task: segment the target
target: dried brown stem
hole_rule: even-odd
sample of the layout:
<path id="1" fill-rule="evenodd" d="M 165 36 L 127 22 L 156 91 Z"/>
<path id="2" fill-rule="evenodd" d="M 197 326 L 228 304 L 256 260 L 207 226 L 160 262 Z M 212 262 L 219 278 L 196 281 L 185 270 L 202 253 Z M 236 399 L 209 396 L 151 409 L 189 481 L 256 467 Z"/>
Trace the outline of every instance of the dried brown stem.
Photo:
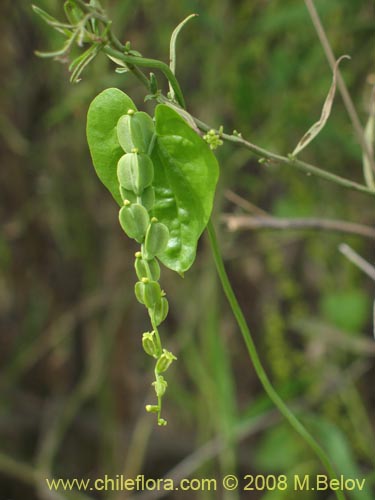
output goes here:
<path id="1" fill-rule="evenodd" d="M 255 216 L 241 215 L 223 214 L 222 219 L 226 224 L 230 231 L 236 231 L 266 229 L 289 230 L 302 230 L 307 229 L 322 230 L 353 234 L 372 239 L 375 239 L 375 229 L 365 225 L 338 220 L 311 218 L 297 218 L 293 219 L 285 218 L 280 218 L 268 216 Z"/>
<path id="2" fill-rule="evenodd" d="M 367 157 L 373 171 L 375 172 L 375 161 L 365 137 L 364 131 L 352 100 L 346 85 L 342 77 L 339 69 L 337 69 L 337 84 L 345 106 L 352 123 L 359 143 L 364 153 Z M 318 36 L 332 71 L 334 70 L 336 59 L 329 41 L 315 6 L 313 0 L 305 0 L 305 3 Z"/>

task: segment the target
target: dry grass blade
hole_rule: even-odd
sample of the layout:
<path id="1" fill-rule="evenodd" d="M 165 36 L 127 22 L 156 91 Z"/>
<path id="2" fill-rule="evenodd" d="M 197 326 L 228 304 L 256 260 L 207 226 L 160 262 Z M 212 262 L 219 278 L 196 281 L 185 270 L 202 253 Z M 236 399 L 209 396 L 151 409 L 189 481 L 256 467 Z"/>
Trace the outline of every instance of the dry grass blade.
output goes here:
<path id="1" fill-rule="evenodd" d="M 343 59 L 350 59 L 350 56 L 346 55 L 343 55 L 336 61 L 333 72 L 333 76 L 332 83 L 325 101 L 322 110 L 321 116 L 319 120 L 315 123 L 312 126 L 304 135 L 299 142 L 291 155 L 295 156 L 299 153 L 318 135 L 325 125 L 330 115 L 334 98 L 335 98 L 338 67 L 340 63 Z"/>
<path id="2" fill-rule="evenodd" d="M 375 229 L 371 226 L 339 220 L 314 218 L 283 218 L 268 216 L 253 216 L 243 215 L 223 214 L 221 218 L 226 225 L 229 231 L 258 230 L 266 229 L 285 230 L 324 230 L 358 235 L 366 238 L 375 239 Z"/>
<path id="3" fill-rule="evenodd" d="M 375 267 L 367 261 L 356 252 L 348 245 L 344 243 L 339 245 L 339 251 L 346 257 L 355 265 L 371 278 L 371 279 L 375 281 Z"/>
<path id="4" fill-rule="evenodd" d="M 337 80 L 337 84 L 349 116 L 351 120 L 359 143 L 370 164 L 373 171 L 375 172 L 375 161 L 369 150 L 367 142 L 366 142 L 363 129 L 356 110 L 346 85 L 339 71 L 338 70 Z M 322 46 L 332 70 L 334 69 L 335 63 L 335 57 L 326 33 L 315 6 L 313 0 L 304 0 L 308 11 Z"/>
<path id="5" fill-rule="evenodd" d="M 365 140 L 367 143 L 370 154 L 374 157 L 375 130 L 375 86 L 371 93 L 369 111 L 369 117 L 365 128 L 364 135 Z M 374 172 L 372 169 L 371 163 L 365 151 L 363 151 L 363 168 L 364 178 L 367 186 L 371 189 L 375 190 L 375 185 Z"/>

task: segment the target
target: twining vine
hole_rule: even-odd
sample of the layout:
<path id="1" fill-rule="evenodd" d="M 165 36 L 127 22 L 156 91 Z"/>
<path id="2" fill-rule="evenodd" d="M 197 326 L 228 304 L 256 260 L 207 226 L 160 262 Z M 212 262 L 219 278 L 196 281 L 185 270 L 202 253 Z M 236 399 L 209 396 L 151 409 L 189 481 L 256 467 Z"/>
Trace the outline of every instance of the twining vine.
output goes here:
<path id="1" fill-rule="evenodd" d="M 184 96 L 175 74 L 176 62 L 176 40 L 181 29 L 194 15 L 189 16 L 172 33 L 170 48 L 170 66 L 159 60 L 145 58 L 133 49 L 130 42 L 121 43 L 111 29 L 111 22 L 98 0 L 67 0 L 64 5 L 67 21 L 62 23 L 34 5 L 33 10 L 67 39 L 60 50 L 53 52 L 37 52 L 38 56 L 66 60 L 75 44 L 84 49 L 70 64 L 71 82 L 78 82 L 83 71 L 102 52 L 116 64 L 118 73 L 131 72 L 148 89 L 145 99 L 157 101 L 154 118 L 137 109 L 130 97 L 118 89 L 107 89 L 97 96 L 90 105 L 87 122 L 87 138 L 96 173 L 120 207 L 119 222 L 125 233 L 141 246 L 135 255 L 135 270 L 138 280 L 135 285 L 136 299 L 146 307 L 150 318 L 151 328 L 142 335 L 143 348 L 154 360 L 156 404 L 148 404 L 145 410 L 157 414 L 157 423 L 163 427 L 166 423 L 162 415 L 162 400 L 167 387 L 165 373 L 176 357 L 162 346 L 159 328 L 169 312 L 166 294 L 159 284 L 161 272 L 159 263 L 183 275 L 194 262 L 198 239 L 207 226 L 213 256 L 221 283 L 245 342 L 251 360 L 261 383 L 270 398 L 296 431 L 312 448 L 327 470 L 331 478 L 337 477 L 330 459 L 324 450 L 283 402 L 271 384 L 260 361 L 255 345 L 225 270 L 213 224 L 210 219 L 219 169 L 213 150 L 227 141 L 243 146 L 260 156 L 262 162 L 272 162 L 288 165 L 323 178 L 344 187 L 371 195 L 375 194 L 372 186 L 356 183 L 299 160 L 295 155 L 306 145 L 301 142 L 292 155 L 282 156 L 265 150 L 247 141 L 236 130 L 231 134 L 224 133 L 223 128 L 216 129 L 191 116 L 185 108 Z M 154 72 L 147 77 L 141 68 L 148 68 L 162 73 L 169 83 L 169 94 L 165 96 L 159 87 Z M 321 120 L 308 131 L 309 143 L 324 125 L 323 112 Z M 331 107 L 334 92 L 335 76 L 323 110 Z M 334 491 L 339 500 L 346 498 L 341 491 Z"/>

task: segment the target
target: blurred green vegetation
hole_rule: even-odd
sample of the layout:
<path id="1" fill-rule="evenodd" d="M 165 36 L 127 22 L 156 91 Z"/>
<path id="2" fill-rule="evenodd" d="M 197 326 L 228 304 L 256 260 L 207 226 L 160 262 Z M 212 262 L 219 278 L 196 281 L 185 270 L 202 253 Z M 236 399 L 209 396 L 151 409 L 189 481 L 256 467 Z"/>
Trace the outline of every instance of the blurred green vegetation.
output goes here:
<path id="1" fill-rule="evenodd" d="M 52 477 L 95 477 L 120 474 L 162 477 L 180 463 L 183 477 L 222 477 L 226 474 L 315 474 L 323 471 L 311 451 L 280 418 L 261 389 L 245 351 L 235 323 L 219 287 L 206 239 L 202 238 L 196 264 L 183 281 L 166 270 L 162 279 L 172 307 L 162 332 L 164 343 L 178 353 L 179 361 L 173 366 L 166 403 L 167 429 L 155 428 L 154 419 L 144 413 L 144 405 L 151 397 L 152 367 L 141 348 L 140 334 L 148 325 L 143 308 L 136 305 L 133 293 L 133 245 L 124 236 L 118 224 L 116 207 L 95 176 L 85 140 L 85 116 L 89 103 L 99 91 L 113 85 L 132 95 L 138 107 L 152 111 L 153 103 L 143 104 L 144 91 L 131 75 L 116 75 L 110 62 L 100 55 L 78 85 L 70 85 L 67 66 L 36 58 L 32 51 L 57 48 L 62 39 L 31 12 L 31 2 L 5 0 L 2 5 L 1 36 L 0 139 L 1 143 L 0 204 L 0 500 L 49 499 L 31 472 L 39 469 Z M 343 240 L 370 262 L 373 256 L 371 241 L 358 236 L 303 230 L 229 232 L 221 225 L 221 242 L 227 268 L 273 384 L 328 451 L 341 474 L 367 478 L 367 491 L 347 493 L 350 500 L 370 500 L 374 481 L 374 345 L 371 341 L 372 283 L 337 251 Z M 319 116 L 332 76 L 302 0 L 136 1 L 103 1 L 114 21 L 114 31 L 145 56 L 168 60 L 169 36 L 176 25 L 191 12 L 200 14 L 183 32 L 178 43 L 177 72 L 191 113 L 214 126 L 237 131 L 254 143 L 284 155 L 292 150 L 302 135 Z M 222 171 L 215 216 L 218 224 L 223 211 L 241 215 L 244 210 L 227 200 L 224 192 L 229 189 L 276 217 L 308 217 L 333 218 L 371 225 L 374 221 L 374 200 L 282 166 L 263 167 L 248 151 L 226 144 L 217 151 Z M 321 0 L 316 3 L 336 55 L 352 55 L 340 66 L 363 124 L 367 119 L 374 46 L 373 7 L 370 1 Z M 362 182 L 361 152 L 340 96 L 336 97 L 331 118 L 322 133 L 303 153 L 303 158 L 332 172 Z M 252 493 L 254 500 L 332 499 L 332 492 L 286 492 Z M 172 494 L 167 498 L 238 499 L 243 495 L 221 491 Z M 38 5 L 61 18 L 62 1 L 38 0 Z M 123 500 L 126 493 L 109 493 L 90 497 Z"/>

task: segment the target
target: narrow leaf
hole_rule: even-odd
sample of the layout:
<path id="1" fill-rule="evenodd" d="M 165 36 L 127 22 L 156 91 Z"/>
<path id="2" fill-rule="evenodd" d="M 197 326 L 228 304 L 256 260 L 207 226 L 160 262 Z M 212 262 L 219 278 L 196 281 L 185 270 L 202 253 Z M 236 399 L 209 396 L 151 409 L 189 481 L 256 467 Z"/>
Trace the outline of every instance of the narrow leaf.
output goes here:
<path id="1" fill-rule="evenodd" d="M 175 74 L 176 66 L 176 44 L 178 36 L 182 28 L 193 18 L 198 16 L 198 14 L 191 14 L 182 21 L 174 30 L 171 36 L 170 43 L 170 68 L 174 75 Z M 174 93 L 173 88 L 169 84 L 170 90 L 170 92 L 173 97 Z"/>
<path id="2" fill-rule="evenodd" d="M 117 177 L 117 165 L 118 161 L 124 153 L 118 142 L 116 129 L 117 123 L 120 117 L 128 112 L 129 109 L 137 110 L 132 100 L 123 92 L 115 88 L 111 88 L 105 90 L 94 99 L 89 107 L 87 119 L 87 135 L 88 143 L 94 166 L 98 177 L 111 193 L 116 202 L 121 206 L 122 202 L 119 190 L 119 185 Z"/>
<path id="3" fill-rule="evenodd" d="M 219 169 L 216 158 L 208 146 L 203 140 L 186 122 L 178 113 L 168 106 L 164 105 L 158 105 L 155 112 L 157 137 L 152 154 L 155 174 L 153 184 L 155 191 L 155 204 L 152 214 L 167 226 L 171 236 L 166 250 L 159 257 L 163 264 L 173 270 L 182 273 L 189 269 L 195 259 L 197 243 L 199 238 L 208 222 L 211 213 Z"/>
<path id="4" fill-rule="evenodd" d="M 62 23 L 42 9 L 37 6 L 33 5 L 32 4 L 32 8 L 35 13 L 49 25 L 56 29 L 59 32 L 67 36 L 70 34 L 73 27 L 72 25 L 66 23 Z"/>
<path id="5" fill-rule="evenodd" d="M 32 5 L 32 10 L 48 24 L 60 24 L 58 20 L 39 7 L 35 5 Z"/>
<path id="6" fill-rule="evenodd" d="M 337 75 L 339 63 L 344 59 L 350 59 L 349 55 L 343 55 L 336 61 L 333 72 L 333 76 L 332 83 L 325 101 L 322 110 L 321 117 L 317 122 L 313 124 L 311 128 L 306 132 L 297 145 L 292 154 L 292 156 L 296 156 L 299 153 L 318 135 L 325 125 L 330 115 L 334 98 L 335 96 Z"/>
<path id="7" fill-rule="evenodd" d="M 65 14 L 67 18 L 72 25 L 76 25 L 77 24 L 81 21 L 84 16 L 84 14 L 82 10 L 71 0 L 67 0 L 64 4 L 64 8 Z"/>
<path id="8" fill-rule="evenodd" d="M 65 42 L 62 48 L 62 49 L 56 51 L 48 52 L 43 52 L 35 51 L 36 55 L 42 58 L 59 58 L 69 53 L 73 44 L 76 39 L 78 35 L 78 31 L 76 30 L 71 35 L 69 39 Z"/>
<path id="9" fill-rule="evenodd" d="M 71 67 L 72 72 L 70 80 L 72 83 L 76 83 L 80 81 L 80 76 L 84 70 L 98 54 L 100 50 L 100 45 L 92 45 L 88 50 L 84 52 L 83 56 L 78 63 L 74 64 L 73 68 Z"/>
<path id="10" fill-rule="evenodd" d="M 118 66 L 123 67 L 128 69 L 128 67 L 126 63 L 120 59 L 114 57 L 109 55 L 107 55 L 107 57 L 118 65 Z"/>
<path id="11" fill-rule="evenodd" d="M 367 141 L 369 152 L 374 156 L 375 132 L 375 86 L 371 94 L 370 103 L 369 117 L 365 129 L 364 134 L 366 143 Z M 365 151 L 363 153 L 363 169 L 364 177 L 366 184 L 370 189 L 375 190 L 375 185 L 374 172 L 371 166 L 371 163 Z"/>

